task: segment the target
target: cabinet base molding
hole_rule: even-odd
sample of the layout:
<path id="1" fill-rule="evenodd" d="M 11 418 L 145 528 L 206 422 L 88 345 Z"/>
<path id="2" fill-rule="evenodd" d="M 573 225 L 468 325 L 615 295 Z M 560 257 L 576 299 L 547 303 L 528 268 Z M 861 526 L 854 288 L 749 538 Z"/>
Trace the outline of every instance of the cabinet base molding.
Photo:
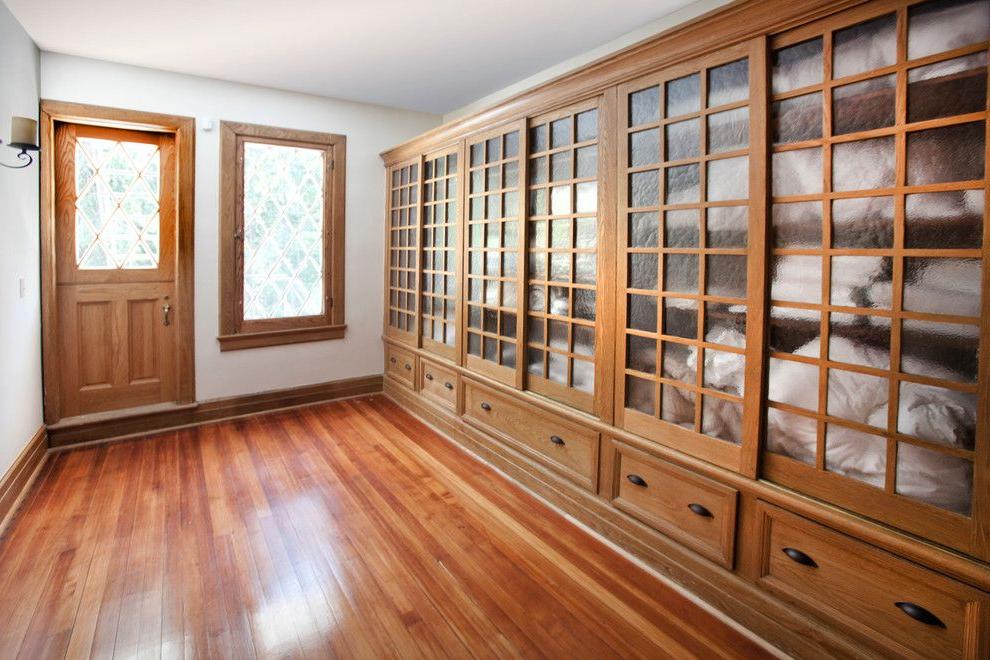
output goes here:
<path id="1" fill-rule="evenodd" d="M 593 493 L 571 483 L 432 403 L 390 378 L 385 378 L 384 392 L 389 398 L 476 458 L 493 467 L 556 509 L 643 562 L 663 579 L 672 581 L 732 621 L 787 655 L 804 658 L 823 657 L 863 657 L 867 654 L 862 645 L 849 639 L 804 613 L 791 608 L 739 576 L 698 556 L 614 508 Z"/>
<path id="2" fill-rule="evenodd" d="M 0 479 L 0 537 L 4 532 L 6 527 L 24 496 L 30 488 L 46 462 L 48 446 L 47 429 L 42 425 L 21 451 L 7 471 Z"/>
<path id="3" fill-rule="evenodd" d="M 49 443 L 52 448 L 63 449 L 78 445 L 115 440 L 134 435 L 149 433 L 236 417 L 319 403 L 380 392 L 382 388 L 382 376 L 378 374 L 291 388 L 210 400 L 192 404 L 140 411 L 121 411 L 117 416 L 103 416 L 93 419 L 62 420 L 48 428 Z"/>

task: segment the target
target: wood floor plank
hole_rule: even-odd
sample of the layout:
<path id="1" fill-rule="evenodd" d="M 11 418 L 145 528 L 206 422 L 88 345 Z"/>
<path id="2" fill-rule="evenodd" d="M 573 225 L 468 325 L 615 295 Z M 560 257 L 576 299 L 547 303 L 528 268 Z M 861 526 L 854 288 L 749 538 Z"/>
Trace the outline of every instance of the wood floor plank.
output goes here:
<path id="1" fill-rule="evenodd" d="M 200 426 L 114 444 L 55 454 L 0 541 L 0 657 L 254 658 L 619 657 L 767 657 L 762 648 L 438 435 L 383 396 L 374 396 Z"/>

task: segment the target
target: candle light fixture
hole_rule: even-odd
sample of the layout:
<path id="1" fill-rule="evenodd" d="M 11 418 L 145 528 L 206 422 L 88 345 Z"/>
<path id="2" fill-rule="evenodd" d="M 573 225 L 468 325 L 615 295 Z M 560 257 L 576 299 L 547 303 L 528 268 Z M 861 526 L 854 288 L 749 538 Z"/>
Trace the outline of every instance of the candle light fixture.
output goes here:
<path id="1" fill-rule="evenodd" d="M 0 164 L 11 169 L 19 169 L 27 167 L 33 162 L 33 157 L 30 152 L 40 151 L 40 147 L 37 143 L 37 123 L 34 119 L 15 116 L 11 120 L 11 137 L 6 146 L 19 150 L 17 156 L 18 160 L 27 161 L 22 164 L 14 165 Z M 0 139 L 0 144 L 4 143 Z"/>

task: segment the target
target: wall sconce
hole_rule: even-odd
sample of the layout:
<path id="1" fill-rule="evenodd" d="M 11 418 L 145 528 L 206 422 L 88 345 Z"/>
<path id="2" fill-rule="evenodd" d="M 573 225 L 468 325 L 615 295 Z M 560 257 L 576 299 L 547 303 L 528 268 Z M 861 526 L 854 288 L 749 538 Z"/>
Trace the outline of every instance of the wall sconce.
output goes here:
<path id="1" fill-rule="evenodd" d="M 15 116 L 11 120 L 11 138 L 7 146 L 20 150 L 17 156 L 18 160 L 25 161 L 22 165 L 14 165 L 0 164 L 11 169 L 19 169 L 28 167 L 33 161 L 33 157 L 29 152 L 39 151 L 40 147 L 37 143 L 37 122 L 33 119 Z M 4 143 L 0 139 L 0 144 Z"/>

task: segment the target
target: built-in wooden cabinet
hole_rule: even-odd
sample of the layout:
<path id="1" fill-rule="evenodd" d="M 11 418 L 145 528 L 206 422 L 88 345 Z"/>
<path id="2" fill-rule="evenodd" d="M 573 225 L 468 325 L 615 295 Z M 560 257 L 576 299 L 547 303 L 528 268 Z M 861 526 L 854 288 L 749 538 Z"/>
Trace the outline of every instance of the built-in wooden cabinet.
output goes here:
<path id="1" fill-rule="evenodd" d="M 990 274 L 990 224 L 987 220 L 987 60 L 990 43 L 990 0 L 783 2 L 745 2 L 388 151 L 386 358 L 386 391 L 581 519 L 663 566 L 674 550 L 650 554 L 661 537 L 701 559 L 682 579 L 700 590 L 712 583 L 754 608 L 779 621 L 791 621 L 793 607 L 876 652 L 971 657 L 990 654 L 987 593 L 990 589 Z M 849 586 L 872 562 L 879 566 L 858 601 Z M 897 638 L 901 625 L 915 631 L 911 640 Z"/>

